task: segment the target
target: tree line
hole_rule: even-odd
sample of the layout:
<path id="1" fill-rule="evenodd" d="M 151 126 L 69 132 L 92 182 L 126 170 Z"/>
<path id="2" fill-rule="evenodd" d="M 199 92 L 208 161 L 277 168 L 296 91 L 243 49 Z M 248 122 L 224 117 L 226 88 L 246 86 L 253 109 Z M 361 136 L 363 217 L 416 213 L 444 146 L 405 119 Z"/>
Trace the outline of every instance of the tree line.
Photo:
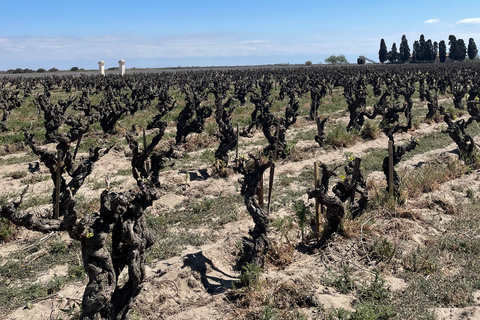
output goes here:
<path id="1" fill-rule="evenodd" d="M 387 46 L 384 39 L 380 39 L 379 60 L 382 64 L 386 62 L 393 63 L 420 62 L 435 62 L 438 56 L 439 61 L 443 63 L 447 61 L 447 46 L 444 40 L 437 42 L 430 39 L 426 40 L 424 35 L 422 34 L 418 40 L 414 41 L 413 50 L 411 51 L 406 37 L 404 34 L 401 39 L 399 50 L 397 50 L 396 43 L 393 43 L 390 51 L 388 51 Z M 469 60 L 474 60 L 478 58 L 478 50 L 473 38 L 469 38 L 468 47 L 463 39 L 457 39 L 455 35 L 450 35 L 448 45 L 449 45 L 448 58 L 452 61 L 464 61 L 467 56 Z"/>

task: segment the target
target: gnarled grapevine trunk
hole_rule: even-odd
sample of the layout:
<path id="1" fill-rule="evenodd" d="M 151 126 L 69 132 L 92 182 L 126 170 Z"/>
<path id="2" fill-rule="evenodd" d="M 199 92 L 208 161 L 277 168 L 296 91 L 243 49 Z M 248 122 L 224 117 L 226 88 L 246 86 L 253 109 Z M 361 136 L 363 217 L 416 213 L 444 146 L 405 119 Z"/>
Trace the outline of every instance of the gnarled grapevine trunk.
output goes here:
<path id="1" fill-rule="evenodd" d="M 271 164 L 271 162 L 263 163 L 261 157 L 252 157 L 247 163 L 243 162 L 240 164 L 239 171 L 245 176 L 240 180 L 241 184 L 241 193 L 244 197 L 245 204 L 250 215 L 253 219 L 255 224 L 254 228 L 250 231 L 251 239 L 243 237 L 243 243 L 246 260 L 247 263 L 253 263 L 258 266 L 263 267 L 265 263 L 266 255 L 271 248 L 271 244 L 267 234 L 267 231 L 269 223 L 267 211 L 262 208 L 259 204 L 256 197 L 258 190 L 258 186 L 264 172 Z"/>

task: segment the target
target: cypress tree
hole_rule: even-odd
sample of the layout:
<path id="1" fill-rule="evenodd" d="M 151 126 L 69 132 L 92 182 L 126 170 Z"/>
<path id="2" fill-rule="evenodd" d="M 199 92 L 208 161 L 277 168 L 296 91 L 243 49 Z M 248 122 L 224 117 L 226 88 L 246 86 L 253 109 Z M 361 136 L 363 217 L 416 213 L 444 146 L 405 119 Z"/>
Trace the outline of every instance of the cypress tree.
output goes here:
<path id="1" fill-rule="evenodd" d="M 405 35 L 402 36 L 400 47 L 399 50 L 399 60 L 403 61 L 404 62 L 408 61 L 410 57 L 410 49 L 408 44 L 408 40 L 407 40 Z"/>
<path id="2" fill-rule="evenodd" d="M 444 40 L 441 40 L 439 44 L 439 59 L 441 63 L 444 63 L 446 59 L 446 45 Z"/>
<path id="3" fill-rule="evenodd" d="M 477 57 L 478 51 L 477 47 L 473 38 L 471 38 L 469 39 L 468 50 L 468 56 L 470 60 L 474 60 Z"/>
<path id="4" fill-rule="evenodd" d="M 419 41 L 415 41 L 413 45 L 412 60 L 416 62 L 420 61 L 422 57 L 421 58 L 421 53 Z"/>
<path id="5" fill-rule="evenodd" d="M 397 50 L 396 43 L 393 43 L 392 47 L 390 52 L 388 52 L 387 57 L 388 61 L 391 63 L 396 63 L 398 61 L 399 55 L 398 51 Z"/>
<path id="6" fill-rule="evenodd" d="M 467 48 L 465 43 L 463 39 L 458 39 L 457 42 L 457 48 L 456 59 L 460 61 L 464 61 L 467 53 Z"/>
<path id="7" fill-rule="evenodd" d="M 454 35 L 450 35 L 449 38 L 449 58 L 453 61 L 457 60 L 456 55 L 458 50 L 457 49 L 457 40 L 455 36 Z"/>
<path id="8" fill-rule="evenodd" d="M 419 43 L 419 51 L 417 54 L 417 60 L 422 61 L 426 61 L 428 60 L 429 52 L 427 49 L 425 38 L 423 34 L 420 36 Z"/>
<path id="9" fill-rule="evenodd" d="M 379 53 L 379 60 L 382 64 L 383 63 L 387 60 L 387 47 L 385 43 L 384 39 L 381 39 Z"/>

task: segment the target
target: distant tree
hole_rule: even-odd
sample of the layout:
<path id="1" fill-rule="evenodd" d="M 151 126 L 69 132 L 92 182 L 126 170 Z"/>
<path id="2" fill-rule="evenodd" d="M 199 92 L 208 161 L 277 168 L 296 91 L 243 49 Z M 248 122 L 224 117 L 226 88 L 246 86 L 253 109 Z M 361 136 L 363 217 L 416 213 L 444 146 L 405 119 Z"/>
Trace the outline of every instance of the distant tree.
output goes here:
<path id="1" fill-rule="evenodd" d="M 50 72 L 55 72 L 60 71 L 56 68 L 51 68 L 47 71 Z"/>
<path id="2" fill-rule="evenodd" d="M 43 73 L 47 71 L 46 70 L 42 68 L 40 68 L 35 72 L 39 73 Z"/>
<path id="3" fill-rule="evenodd" d="M 467 54 L 467 48 L 465 43 L 463 39 L 458 39 L 457 42 L 457 48 L 456 59 L 459 61 L 464 61 Z"/>
<path id="4" fill-rule="evenodd" d="M 441 40 L 439 44 L 439 59 L 441 63 L 444 63 L 446 59 L 446 44 L 444 40 Z"/>
<path id="5" fill-rule="evenodd" d="M 325 63 L 334 65 L 337 64 L 348 64 L 348 62 L 345 56 L 344 55 L 334 56 L 336 55 L 331 55 L 330 57 L 324 60 L 325 62 Z"/>
<path id="6" fill-rule="evenodd" d="M 384 40 L 385 39 L 381 39 L 379 53 L 379 59 L 380 63 L 384 63 L 387 59 L 387 56 L 388 52 L 386 44 Z"/>
<path id="7" fill-rule="evenodd" d="M 340 64 L 348 64 L 348 61 L 344 55 L 338 55 L 337 58 L 337 63 Z"/>
<path id="8" fill-rule="evenodd" d="M 418 61 L 428 61 L 429 51 L 428 51 L 424 35 L 422 34 L 419 39 L 418 43 L 419 43 L 418 51 L 416 56 Z"/>
<path id="9" fill-rule="evenodd" d="M 397 50 L 396 43 L 393 43 L 391 50 L 391 51 L 388 52 L 387 57 L 388 61 L 391 63 L 395 63 L 397 62 L 399 58 L 399 54 Z"/>
<path id="10" fill-rule="evenodd" d="M 433 44 L 433 59 L 435 62 L 438 52 L 438 43 L 435 41 Z"/>
<path id="11" fill-rule="evenodd" d="M 24 70 L 20 68 L 15 68 L 17 69 L 13 70 L 14 75 L 15 74 L 20 73 L 24 73 Z"/>
<path id="12" fill-rule="evenodd" d="M 455 36 L 454 35 L 450 35 L 449 38 L 449 58 L 453 61 L 457 60 L 457 56 L 456 55 L 458 50 L 457 49 L 457 40 Z"/>
<path id="13" fill-rule="evenodd" d="M 424 54 L 423 52 L 424 57 L 424 61 L 430 61 L 428 62 L 434 61 L 435 57 L 435 55 L 433 45 L 431 39 L 428 39 L 425 43 L 424 50 Z"/>
<path id="14" fill-rule="evenodd" d="M 72 71 L 77 71 L 80 69 L 77 67 L 73 67 L 69 70 Z"/>
<path id="15" fill-rule="evenodd" d="M 469 39 L 468 50 L 468 57 L 470 60 L 474 60 L 477 56 L 478 55 L 478 51 L 477 47 L 473 38 L 471 38 Z"/>
<path id="16" fill-rule="evenodd" d="M 421 51 L 419 41 L 415 41 L 413 45 L 412 58 L 412 60 L 416 62 L 420 61 L 422 57 L 421 56 Z"/>
<path id="17" fill-rule="evenodd" d="M 312 65 L 312 61 L 306 61 L 305 64 L 307 66 L 311 66 Z"/>
<path id="18" fill-rule="evenodd" d="M 336 57 L 335 55 L 331 55 L 330 57 L 325 59 L 325 61 L 324 59 L 325 63 L 330 64 L 336 64 Z"/>
<path id="19" fill-rule="evenodd" d="M 408 40 L 407 40 L 405 35 L 403 35 L 401 41 L 400 47 L 399 50 L 400 50 L 399 55 L 399 60 L 405 62 L 409 60 L 410 56 L 410 49 L 408 44 Z"/>

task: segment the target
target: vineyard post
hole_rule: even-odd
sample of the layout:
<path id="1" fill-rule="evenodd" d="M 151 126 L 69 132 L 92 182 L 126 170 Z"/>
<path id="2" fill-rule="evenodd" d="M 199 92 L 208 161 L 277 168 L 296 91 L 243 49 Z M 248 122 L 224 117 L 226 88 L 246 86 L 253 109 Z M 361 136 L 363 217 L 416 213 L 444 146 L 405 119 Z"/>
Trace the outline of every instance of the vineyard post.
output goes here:
<path id="1" fill-rule="evenodd" d="M 394 190 L 393 189 L 393 179 L 394 173 L 393 175 L 394 169 L 394 145 L 393 141 L 390 140 L 388 145 L 389 159 L 389 184 L 388 189 L 389 187 L 389 193 L 390 197 L 393 197 Z"/>
<path id="2" fill-rule="evenodd" d="M 354 160 L 354 169 L 352 179 L 352 181 L 354 181 L 353 191 L 351 195 L 351 199 L 350 200 L 351 206 L 353 206 L 355 199 L 355 191 L 357 186 L 357 182 L 359 178 L 360 172 L 360 167 L 361 159 L 357 157 Z"/>
<path id="3" fill-rule="evenodd" d="M 317 128 L 317 135 L 320 137 L 322 133 L 321 126 L 321 121 L 320 117 L 319 117 L 315 115 L 316 124 Z M 315 112 L 316 114 L 316 111 Z"/>
<path id="4" fill-rule="evenodd" d="M 273 183 L 275 171 L 275 161 L 277 160 L 278 154 L 278 142 L 280 130 L 280 125 L 281 123 L 280 118 L 277 123 L 276 136 L 275 150 L 273 162 L 270 169 L 269 184 L 268 198 L 267 211 L 267 215 L 269 214 L 271 198 L 272 193 L 273 189 Z"/>
<path id="5" fill-rule="evenodd" d="M 318 197 L 315 197 L 315 214 L 316 232 L 317 240 L 318 240 L 320 232 L 321 212 L 321 205 L 319 201 Z M 316 160 L 314 163 L 314 186 L 315 188 L 319 187 L 320 182 L 319 173 L 319 164 Z"/>
<path id="6" fill-rule="evenodd" d="M 56 161 L 57 167 L 55 185 L 55 193 L 54 214 L 54 219 L 59 219 L 60 195 L 61 172 L 62 168 L 62 163 L 61 156 L 62 158 L 62 153 L 61 149 L 57 149 L 57 157 Z"/>
<path id="7" fill-rule="evenodd" d="M 259 182 L 258 188 L 258 192 L 257 197 L 258 195 L 258 201 L 261 208 L 265 207 L 264 206 L 264 183 L 263 174 Z"/>
<path id="8" fill-rule="evenodd" d="M 144 148 L 143 148 L 145 160 L 146 171 L 147 177 L 150 175 L 150 168 L 148 160 L 147 147 L 146 136 L 145 129 L 143 129 L 143 142 Z"/>
<path id="9" fill-rule="evenodd" d="M 237 168 L 238 171 L 238 163 L 239 147 L 239 125 L 237 122 L 236 129 L 236 156 L 235 161 Z"/>
<path id="10" fill-rule="evenodd" d="M 77 159 L 76 158 L 76 156 L 78 152 L 81 141 L 83 136 L 83 132 L 82 132 L 79 137 L 77 143 L 77 145 L 76 145 L 73 157 L 73 160 Z"/>

